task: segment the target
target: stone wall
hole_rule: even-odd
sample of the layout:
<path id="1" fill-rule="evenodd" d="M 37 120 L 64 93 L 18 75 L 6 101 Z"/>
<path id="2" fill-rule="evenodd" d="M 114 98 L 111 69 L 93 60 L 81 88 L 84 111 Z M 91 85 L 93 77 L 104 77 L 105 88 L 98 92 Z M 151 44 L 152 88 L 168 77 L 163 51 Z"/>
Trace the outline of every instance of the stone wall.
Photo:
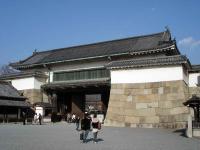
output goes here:
<path id="1" fill-rule="evenodd" d="M 21 90 L 20 92 L 24 94 L 22 95 L 28 98 L 28 100 L 26 100 L 32 104 L 37 102 L 41 102 L 43 98 L 44 95 L 42 93 L 40 89 L 30 89 L 26 90 Z M 45 101 L 47 99 L 46 95 L 45 97 Z"/>
<path id="2" fill-rule="evenodd" d="M 200 87 L 190 87 L 189 89 L 191 98 L 193 94 L 198 95 L 196 96 L 200 97 Z"/>
<path id="3" fill-rule="evenodd" d="M 180 80 L 178 81 L 155 82 L 153 83 L 119 84 L 112 84 L 111 87 L 110 98 L 106 117 L 105 121 L 105 125 L 112 126 L 118 126 L 141 127 L 148 127 L 153 128 L 151 127 L 178 128 L 185 128 L 187 121 L 187 117 L 189 113 L 189 109 L 182 104 L 188 99 L 188 90 L 187 86 L 184 81 Z"/>

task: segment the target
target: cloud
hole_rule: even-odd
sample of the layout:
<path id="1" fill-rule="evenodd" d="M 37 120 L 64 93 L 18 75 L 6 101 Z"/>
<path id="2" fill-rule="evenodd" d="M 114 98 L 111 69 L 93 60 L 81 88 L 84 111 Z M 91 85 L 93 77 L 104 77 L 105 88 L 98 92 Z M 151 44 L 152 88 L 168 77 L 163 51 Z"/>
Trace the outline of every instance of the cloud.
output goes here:
<path id="1" fill-rule="evenodd" d="M 178 40 L 178 45 L 183 47 L 192 49 L 197 47 L 200 46 L 200 40 L 197 40 L 192 37 L 187 37 L 183 39 L 179 41 Z"/>

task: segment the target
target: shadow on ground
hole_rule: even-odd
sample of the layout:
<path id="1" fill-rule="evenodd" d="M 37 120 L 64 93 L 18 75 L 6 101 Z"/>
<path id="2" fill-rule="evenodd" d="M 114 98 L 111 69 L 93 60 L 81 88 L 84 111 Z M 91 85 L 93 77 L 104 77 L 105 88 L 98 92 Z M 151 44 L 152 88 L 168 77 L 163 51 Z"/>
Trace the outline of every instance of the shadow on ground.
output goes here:
<path id="1" fill-rule="evenodd" d="M 179 133 L 180 136 L 187 138 L 186 133 L 186 129 L 178 129 L 172 132 L 177 133 Z"/>

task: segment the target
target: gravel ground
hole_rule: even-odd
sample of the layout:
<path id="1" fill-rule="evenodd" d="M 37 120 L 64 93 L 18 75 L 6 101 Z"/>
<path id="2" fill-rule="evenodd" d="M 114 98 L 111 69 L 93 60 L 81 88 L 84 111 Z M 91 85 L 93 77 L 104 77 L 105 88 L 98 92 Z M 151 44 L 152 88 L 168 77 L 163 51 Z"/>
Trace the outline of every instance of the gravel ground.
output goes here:
<path id="1" fill-rule="evenodd" d="M 182 132 L 165 129 L 154 129 L 132 128 L 126 128 L 106 127 L 102 127 L 102 129 L 99 133 L 99 142 L 96 144 L 91 141 L 92 137 L 91 132 L 88 138 L 89 139 L 87 143 L 81 143 L 79 140 L 79 132 L 75 130 L 75 124 L 68 124 L 64 122 L 60 123 L 41 125 L 27 125 L 23 126 L 22 124 L 0 124 L 0 150 L 200 150 L 200 139 L 194 138 L 187 138 L 182 136 Z"/>

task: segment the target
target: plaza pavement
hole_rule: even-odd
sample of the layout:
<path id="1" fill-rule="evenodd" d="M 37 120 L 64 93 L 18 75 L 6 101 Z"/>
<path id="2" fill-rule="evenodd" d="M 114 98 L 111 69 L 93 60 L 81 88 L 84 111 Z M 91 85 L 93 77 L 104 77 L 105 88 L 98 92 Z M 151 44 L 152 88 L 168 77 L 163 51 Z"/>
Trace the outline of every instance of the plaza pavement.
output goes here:
<path id="1" fill-rule="evenodd" d="M 194 138 L 187 138 L 181 135 L 183 133 L 181 132 L 168 129 L 155 129 L 133 128 L 125 128 L 107 127 L 103 127 L 99 134 L 99 142 L 96 144 L 89 140 L 88 143 L 80 143 L 79 138 L 79 133 L 75 129 L 75 124 L 68 124 L 64 122 L 60 123 L 41 125 L 27 125 L 23 126 L 22 124 L 0 124 L 0 150 L 200 150 L 200 139 Z M 93 136 L 90 134 L 89 139 Z"/>

